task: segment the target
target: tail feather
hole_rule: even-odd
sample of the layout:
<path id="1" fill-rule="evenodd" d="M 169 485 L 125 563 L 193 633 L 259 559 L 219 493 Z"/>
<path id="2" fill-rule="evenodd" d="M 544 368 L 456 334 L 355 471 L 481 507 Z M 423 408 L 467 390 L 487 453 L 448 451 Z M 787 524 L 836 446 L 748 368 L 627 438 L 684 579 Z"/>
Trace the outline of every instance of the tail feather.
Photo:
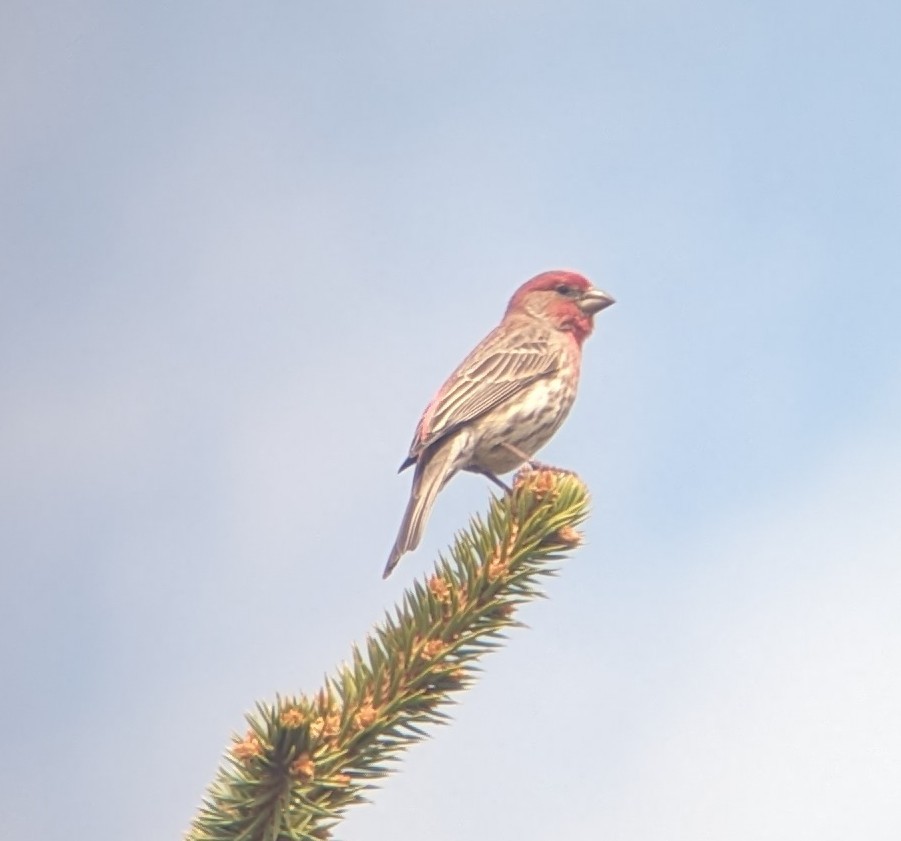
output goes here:
<path id="1" fill-rule="evenodd" d="M 424 453 L 416 465 L 409 501 L 394 545 L 391 551 L 382 578 L 388 577 L 406 552 L 414 550 L 419 544 L 431 510 L 438 493 L 446 483 L 459 469 L 458 458 L 465 443 L 463 435 L 454 435 L 447 439 L 434 449 Z"/>

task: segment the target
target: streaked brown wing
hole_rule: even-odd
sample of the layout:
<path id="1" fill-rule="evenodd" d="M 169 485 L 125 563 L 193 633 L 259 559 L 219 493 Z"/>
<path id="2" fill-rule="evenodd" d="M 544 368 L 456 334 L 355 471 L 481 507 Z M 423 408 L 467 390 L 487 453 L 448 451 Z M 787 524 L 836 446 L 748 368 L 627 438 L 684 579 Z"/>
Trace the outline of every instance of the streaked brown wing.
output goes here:
<path id="1" fill-rule="evenodd" d="M 489 411 L 523 388 L 552 373 L 558 368 L 558 362 L 549 344 L 549 335 L 530 324 L 519 328 L 497 327 L 471 352 L 441 388 L 423 415 L 415 434 L 407 461 L 402 468 L 414 462 L 425 448 L 463 424 Z"/>

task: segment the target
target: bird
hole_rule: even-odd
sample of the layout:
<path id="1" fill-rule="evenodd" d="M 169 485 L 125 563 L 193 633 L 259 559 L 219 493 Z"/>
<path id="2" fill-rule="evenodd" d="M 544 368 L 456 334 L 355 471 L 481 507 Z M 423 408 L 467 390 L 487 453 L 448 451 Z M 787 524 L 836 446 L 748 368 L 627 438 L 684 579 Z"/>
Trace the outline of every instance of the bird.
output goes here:
<path id="1" fill-rule="evenodd" d="M 499 476 L 527 463 L 545 445 L 565 420 L 575 400 L 580 373 L 582 345 L 593 329 L 595 315 L 616 302 L 611 295 L 593 286 L 585 276 L 570 270 L 551 270 L 531 278 L 515 291 L 500 323 L 469 354 L 435 394 L 420 418 L 408 454 L 398 472 L 415 465 L 409 501 L 382 577 L 388 578 L 404 554 L 418 547 L 430 512 L 440 490 L 461 470 L 481 474 L 508 491 Z"/>

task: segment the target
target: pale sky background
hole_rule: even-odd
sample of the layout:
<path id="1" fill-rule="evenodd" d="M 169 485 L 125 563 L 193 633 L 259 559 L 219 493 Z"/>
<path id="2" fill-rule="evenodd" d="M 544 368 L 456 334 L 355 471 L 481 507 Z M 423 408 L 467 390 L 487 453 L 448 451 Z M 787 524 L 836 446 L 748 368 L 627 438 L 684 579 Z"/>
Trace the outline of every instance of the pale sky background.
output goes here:
<path id="1" fill-rule="evenodd" d="M 499 318 L 511 292 L 530 275 L 555 266 L 577 267 L 618 298 L 587 345 L 582 390 L 570 420 L 541 457 L 579 471 L 594 493 L 588 539 L 509 643 L 455 710 L 456 722 L 410 752 L 398 772 L 339 828 L 342 839 L 569 839 L 589 841 L 897 841 L 901 832 L 901 4 L 886 2 L 456 2 L 452 3 L 6 2 L 0 8 L 0 714 L 0 837 L 152 841 L 181 837 L 245 711 L 278 692 L 312 691 L 489 496 L 485 480 L 460 476 L 440 498 L 423 545 L 386 584 L 379 577 L 408 493 L 409 475 L 396 476 L 421 408 L 456 363 Z"/>

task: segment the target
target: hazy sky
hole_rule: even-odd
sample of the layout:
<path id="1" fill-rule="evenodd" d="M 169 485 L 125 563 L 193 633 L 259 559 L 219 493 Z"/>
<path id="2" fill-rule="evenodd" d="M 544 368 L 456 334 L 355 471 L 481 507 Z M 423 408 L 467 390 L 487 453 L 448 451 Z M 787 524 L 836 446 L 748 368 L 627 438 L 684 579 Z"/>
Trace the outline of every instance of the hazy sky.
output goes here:
<path id="1" fill-rule="evenodd" d="M 410 753 L 395 776 L 340 827 L 339 838 L 801 841 L 895 841 L 901 833 L 901 5 L 883 2 L 480 2 L 428 3 L 4 2 L 0 13 L 0 703 L 5 749 L 0 768 L 0 834 L 5 838 L 176 839 L 187 826 L 228 742 L 255 700 L 314 689 L 489 496 L 485 480 L 460 476 L 440 498 L 422 546 L 386 584 L 379 578 L 405 503 L 410 477 L 395 475 L 422 407 L 455 364 L 500 317 L 510 293 L 529 276 L 554 266 L 576 267 L 618 298 L 586 346 L 582 391 L 569 421 L 541 457 L 579 471 L 594 493 L 587 541 L 511 640 L 455 711 L 456 722 Z"/>

